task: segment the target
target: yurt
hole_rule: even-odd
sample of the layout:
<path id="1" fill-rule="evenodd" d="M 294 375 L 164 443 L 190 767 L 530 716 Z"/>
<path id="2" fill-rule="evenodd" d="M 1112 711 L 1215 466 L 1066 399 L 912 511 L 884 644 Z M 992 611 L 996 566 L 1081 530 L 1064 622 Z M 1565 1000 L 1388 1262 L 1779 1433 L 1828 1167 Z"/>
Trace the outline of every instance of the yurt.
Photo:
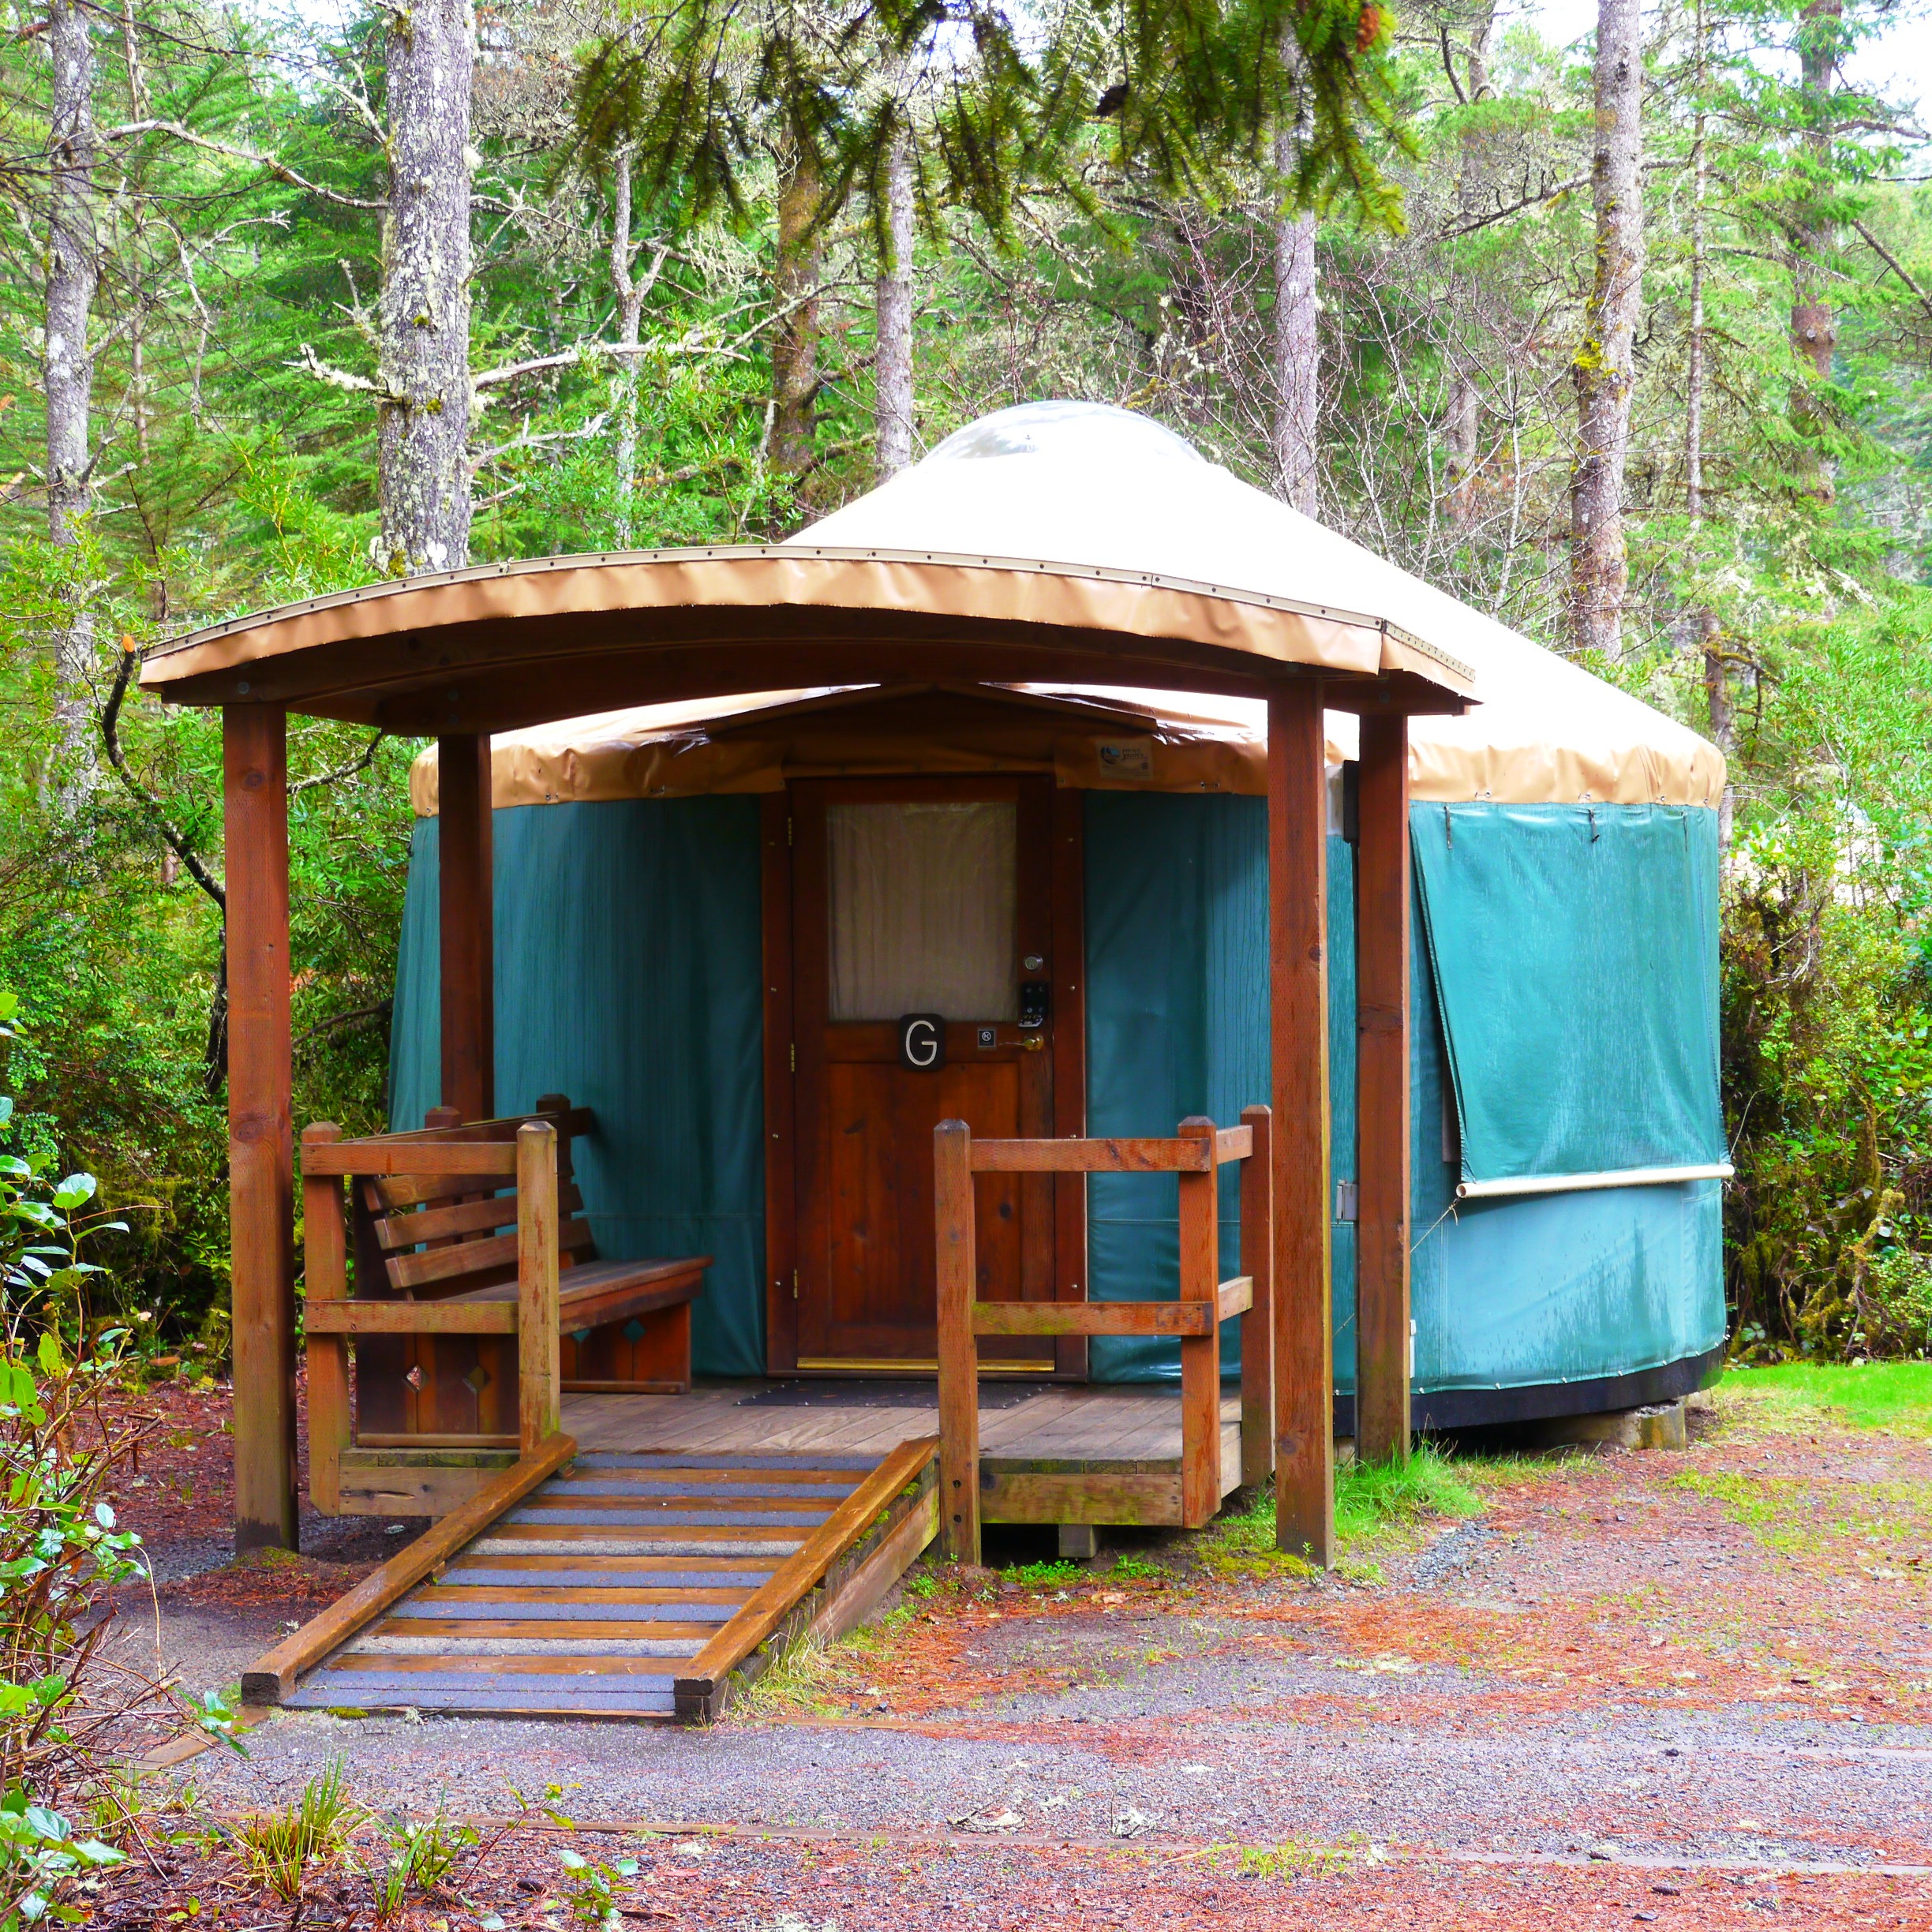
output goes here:
<path id="1" fill-rule="evenodd" d="M 493 737 L 495 1096 L 507 1113 L 560 1091 L 597 1115 L 575 1171 L 601 1254 L 710 1257 L 694 1320 L 696 1370 L 711 1377 L 906 1377 L 933 1372 L 932 1125 L 957 1116 L 979 1134 L 1160 1135 L 1191 1114 L 1226 1122 L 1269 1094 L 1266 704 L 1224 695 L 908 679 L 618 710 Z M 1289 598 L 1306 616 L 1374 609 L 1408 649 L 1446 653 L 1474 672 L 1473 708 L 1410 719 L 1413 1420 L 1438 1429 L 1625 1407 L 1684 1394 L 1713 1373 L 1724 1342 L 1717 976 L 1720 754 L 1686 728 L 1252 489 L 1148 418 L 1097 405 L 1051 402 L 1000 411 L 792 541 L 803 552 L 1035 560 L 1127 584 L 1185 556 L 1190 579 Z M 1173 1175 L 1103 1174 L 1075 1191 L 1020 1189 L 990 1264 L 1061 1298 L 1143 1301 L 1175 1292 L 1178 1208 Z M 1356 718 L 1327 713 L 1330 1056 L 1336 1428 L 1353 1428 L 1356 1046 L 1354 962 Z M 416 818 L 394 1009 L 391 1129 L 416 1128 L 439 1098 L 438 770 L 432 750 L 411 775 Z M 1106 1336 L 988 1345 L 985 1367 L 1020 1377 L 1159 1382 L 1176 1373 L 1171 1342 Z M 622 1335 L 567 1341 L 566 1374 L 621 1376 Z M 909 1051 L 908 1021 L 925 1022 L 926 1062 Z"/>

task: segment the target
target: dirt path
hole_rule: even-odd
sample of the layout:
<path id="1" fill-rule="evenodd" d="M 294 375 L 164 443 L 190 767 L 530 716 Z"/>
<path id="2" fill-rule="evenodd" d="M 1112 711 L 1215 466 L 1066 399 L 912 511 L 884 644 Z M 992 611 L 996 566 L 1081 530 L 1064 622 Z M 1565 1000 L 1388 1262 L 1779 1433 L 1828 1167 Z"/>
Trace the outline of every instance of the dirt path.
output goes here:
<path id="1" fill-rule="evenodd" d="M 1393 1530 L 1353 1550 L 1341 1580 L 1299 1577 L 1226 1532 L 1193 1548 L 1105 1558 L 1076 1582 L 1043 1571 L 923 1576 L 886 1627 L 782 1678 L 747 1710 L 707 1733 L 637 1726 L 289 1715 L 252 1734 L 249 1760 L 205 1755 L 189 1768 L 203 1803 L 227 1814 L 283 1806 L 335 1758 L 369 1805 L 489 1818 L 545 1792 L 579 1824 L 631 1829 L 578 1841 L 585 1856 L 642 1860 L 614 1894 L 635 1918 L 722 1929 L 1184 1923 L 1467 1926 L 1932 1924 L 1932 1444 L 1730 1404 L 1687 1451 L 1469 1468 L 1485 1507 L 1473 1521 Z M 512 1924 L 559 1923 L 557 1840 L 526 1832 L 499 1850 L 468 1895 Z M 203 1578 L 163 1593 L 178 1639 L 219 1625 L 233 1585 Z M 253 1571 L 249 1616 L 305 1614 Z M 233 1675 L 212 1642 L 208 1674 Z M 441 1909 L 451 1932 L 479 1920 Z"/>

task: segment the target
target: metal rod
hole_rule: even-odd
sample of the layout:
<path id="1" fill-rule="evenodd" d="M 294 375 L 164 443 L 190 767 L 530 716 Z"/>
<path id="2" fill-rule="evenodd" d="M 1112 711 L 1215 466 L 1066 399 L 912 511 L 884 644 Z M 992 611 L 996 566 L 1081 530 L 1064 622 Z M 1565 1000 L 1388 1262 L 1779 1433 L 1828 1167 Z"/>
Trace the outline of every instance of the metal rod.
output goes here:
<path id="1" fill-rule="evenodd" d="M 1729 1162 L 1677 1166 L 1639 1168 L 1573 1175 L 1538 1176 L 1461 1182 L 1456 1189 L 1457 1199 L 1487 1198 L 1666 1184 L 1704 1179 L 1729 1179 L 1735 1170 Z"/>

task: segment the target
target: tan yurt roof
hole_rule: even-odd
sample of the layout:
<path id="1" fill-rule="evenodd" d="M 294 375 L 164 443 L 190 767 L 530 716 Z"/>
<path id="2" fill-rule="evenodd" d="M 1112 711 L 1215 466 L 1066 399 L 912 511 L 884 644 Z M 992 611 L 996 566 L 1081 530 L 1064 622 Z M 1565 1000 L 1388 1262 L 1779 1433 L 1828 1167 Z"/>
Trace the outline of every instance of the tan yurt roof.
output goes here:
<path id="1" fill-rule="evenodd" d="M 953 677 L 990 683 L 1046 677 L 1264 694 L 1284 676 L 1315 672 L 1367 702 L 1400 697 L 1403 710 L 1458 708 L 1470 672 L 1449 647 L 1384 611 L 1329 597 L 1350 590 L 1347 575 L 1212 541 L 1163 507 L 1180 462 L 1208 474 L 1188 447 L 1144 419 L 1114 410 L 1073 432 L 1155 443 L 1130 463 L 1105 449 L 1076 459 L 1057 444 L 1050 462 L 1074 473 L 1079 510 L 1055 524 L 1002 515 L 1013 481 L 999 465 L 960 458 L 956 437 L 919 469 L 950 468 L 955 486 L 914 543 L 868 537 L 849 520 L 897 500 L 898 483 L 788 541 L 511 560 L 347 590 L 208 627 L 151 654 L 142 667 L 142 687 L 186 704 L 279 703 L 297 711 L 429 735 L 515 730 L 604 706 L 726 698 L 794 679 L 847 683 Z"/>
<path id="2" fill-rule="evenodd" d="M 1477 706 L 1461 717 L 1421 715 L 1410 720 L 1412 796 L 1424 799 L 1717 804 L 1725 781 L 1722 755 L 1689 728 L 1237 478 L 1151 419 L 1099 404 L 1043 402 L 998 412 L 956 433 L 920 462 L 779 547 L 818 554 L 945 552 L 1039 559 L 1061 567 L 1242 587 L 1245 593 L 1312 609 L 1370 612 L 1436 661 L 1471 672 Z M 886 770 L 1051 769 L 1061 784 L 1102 788 L 1264 792 L 1265 703 L 1257 699 L 1088 686 L 1001 685 L 792 691 L 607 712 L 497 736 L 493 755 L 498 805 L 780 788 L 789 777 Z M 418 813 L 435 810 L 434 752 L 417 760 L 411 788 Z M 1354 717 L 1329 713 L 1331 761 L 1354 755 Z"/>

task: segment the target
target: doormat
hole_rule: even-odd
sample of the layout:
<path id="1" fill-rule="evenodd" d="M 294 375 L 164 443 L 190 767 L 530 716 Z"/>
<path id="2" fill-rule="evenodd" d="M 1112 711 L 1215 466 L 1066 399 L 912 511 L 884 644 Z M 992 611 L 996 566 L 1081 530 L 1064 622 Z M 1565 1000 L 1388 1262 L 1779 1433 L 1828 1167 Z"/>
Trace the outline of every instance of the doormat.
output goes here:
<path id="1" fill-rule="evenodd" d="M 859 1381 L 801 1381 L 778 1383 L 741 1397 L 735 1406 L 861 1408 L 865 1409 L 908 1408 L 938 1410 L 937 1386 L 933 1380 L 882 1379 Z M 1009 1410 L 1063 1384 L 1048 1383 L 983 1380 L 978 1392 L 981 1410 Z"/>

